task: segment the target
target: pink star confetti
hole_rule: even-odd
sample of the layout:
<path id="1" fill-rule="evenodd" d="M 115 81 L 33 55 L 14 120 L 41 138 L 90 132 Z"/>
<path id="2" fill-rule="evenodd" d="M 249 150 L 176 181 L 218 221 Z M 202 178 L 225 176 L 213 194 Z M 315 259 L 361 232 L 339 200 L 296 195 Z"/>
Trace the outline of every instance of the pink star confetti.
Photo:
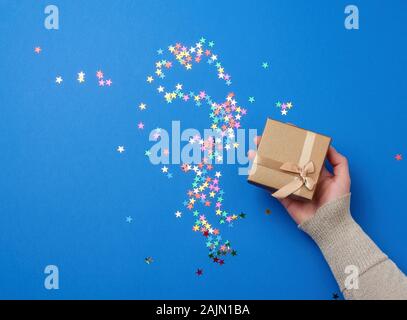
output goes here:
<path id="1" fill-rule="evenodd" d="M 102 71 L 100 70 L 96 72 L 96 75 L 98 79 L 103 79 L 104 75 Z"/>
<path id="2" fill-rule="evenodd" d="M 113 83 L 111 79 L 105 79 L 104 76 L 104 72 L 102 70 L 98 70 L 97 72 L 96 70 L 96 77 L 98 82 L 98 86 L 101 87 L 110 87 L 112 84 Z"/>

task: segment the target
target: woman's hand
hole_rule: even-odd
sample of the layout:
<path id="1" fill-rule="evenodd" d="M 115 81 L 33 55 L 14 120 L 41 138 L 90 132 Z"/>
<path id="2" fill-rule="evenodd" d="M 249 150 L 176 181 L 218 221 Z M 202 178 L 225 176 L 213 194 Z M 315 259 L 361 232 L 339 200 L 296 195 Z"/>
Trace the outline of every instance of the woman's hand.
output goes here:
<path id="1" fill-rule="evenodd" d="M 323 168 L 317 186 L 317 188 L 312 201 L 308 201 L 294 200 L 290 198 L 281 199 L 280 201 L 287 211 L 297 224 L 301 224 L 312 217 L 321 206 L 346 194 L 350 192 L 350 186 L 351 182 L 349 172 L 348 162 L 346 158 L 338 152 L 331 146 L 328 151 L 327 158 L 333 168 L 333 173 L 329 172 L 326 167 Z"/>
<path id="2" fill-rule="evenodd" d="M 351 182 L 349 173 L 348 162 L 346 158 L 338 152 L 331 146 L 328 151 L 327 158 L 333 168 L 333 173 L 329 172 L 326 167 L 323 168 L 317 185 L 317 190 L 316 190 L 312 201 L 295 200 L 288 197 L 284 199 L 278 199 L 285 208 L 296 223 L 301 224 L 312 217 L 321 206 L 350 192 L 350 186 Z M 257 145 L 260 141 L 259 137 L 256 141 Z"/>

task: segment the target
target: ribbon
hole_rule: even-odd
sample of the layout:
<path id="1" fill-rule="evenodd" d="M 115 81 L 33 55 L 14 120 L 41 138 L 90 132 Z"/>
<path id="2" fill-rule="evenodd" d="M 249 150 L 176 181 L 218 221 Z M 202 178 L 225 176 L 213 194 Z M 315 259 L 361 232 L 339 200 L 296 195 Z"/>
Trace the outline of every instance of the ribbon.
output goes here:
<path id="1" fill-rule="evenodd" d="M 309 174 L 314 173 L 315 169 L 314 163 L 312 162 L 311 157 L 316 137 L 315 133 L 307 131 L 304 140 L 301 152 L 297 163 L 289 162 L 281 162 L 265 155 L 261 152 L 261 145 L 255 160 L 256 165 L 259 165 L 271 169 L 283 171 L 296 174 L 292 180 L 272 194 L 273 197 L 280 198 L 284 198 L 294 193 L 304 185 L 309 190 L 313 190 L 316 183 L 313 178 L 308 176 Z M 267 154 L 267 150 L 263 152 Z M 267 183 L 263 184 L 267 186 Z"/>
<path id="2" fill-rule="evenodd" d="M 280 166 L 280 170 L 298 174 L 292 181 L 281 188 L 272 194 L 273 197 L 282 199 L 297 191 L 299 189 L 304 185 L 308 190 L 313 190 L 315 183 L 314 179 L 308 176 L 309 173 L 313 173 L 315 169 L 313 161 L 308 161 L 304 166 L 300 166 L 296 164 L 289 162 L 284 163 Z"/>

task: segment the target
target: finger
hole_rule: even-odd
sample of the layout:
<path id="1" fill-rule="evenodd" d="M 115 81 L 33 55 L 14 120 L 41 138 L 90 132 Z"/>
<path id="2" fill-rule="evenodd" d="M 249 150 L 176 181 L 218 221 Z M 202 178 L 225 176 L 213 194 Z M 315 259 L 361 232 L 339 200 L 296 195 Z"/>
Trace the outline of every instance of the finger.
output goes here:
<path id="1" fill-rule="evenodd" d="M 256 158 L 257 151 L 255 150 L 248 150 L 247 155 L 249 160 L 254 160 L 255 156 Z"/>
<path id="2" fill-rule="evenodd" d="M 285 209 L 287 209 L 289 207 L 293 200 L 287 197 L 285 198 L 277 198 L 278 201 L 282 204 Z"/>
<path id="3" fill-rule="evenodd" d="M 334 175 L 340 177 L 344 177 L 349 178 L 349 173 L 348 162 L 346 158 L 347 157 L 345 157 L 339 153 L 338 153 L 334 147 L 330 146 L 327 156 L 328 160 L 331 164 L 333 168 Z"/>
<path id="4" fill-rule="evenodd" d="M 254 142 L 257 147 L 260 143 L 262 137 L 260 136 L 255 136 L 254 138 Z"/>
<path id="5" fill-rule="evenodd" d="M 321 177 L 331 177 L 332 175 L 325 166 L 324 166 L 321 172 Z"/>

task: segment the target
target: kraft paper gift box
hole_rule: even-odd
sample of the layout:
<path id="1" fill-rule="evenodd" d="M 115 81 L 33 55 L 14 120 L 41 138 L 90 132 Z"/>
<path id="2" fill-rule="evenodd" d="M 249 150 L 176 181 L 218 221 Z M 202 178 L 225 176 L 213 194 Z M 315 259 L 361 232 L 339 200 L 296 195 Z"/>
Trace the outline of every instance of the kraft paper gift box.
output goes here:
<path id="1" fill-rule="evenodd" d="M 268 119 L 254 160 L 248 178 L 249 182 L 262 187 L 272 190 L 276 190 L 272 195 L 277 198 L 291 197 L 312 200 L 331 140 L 331 138 L 314 132 L 302 129 L 293 125 L 284 123 L 270 119 Z"/>

